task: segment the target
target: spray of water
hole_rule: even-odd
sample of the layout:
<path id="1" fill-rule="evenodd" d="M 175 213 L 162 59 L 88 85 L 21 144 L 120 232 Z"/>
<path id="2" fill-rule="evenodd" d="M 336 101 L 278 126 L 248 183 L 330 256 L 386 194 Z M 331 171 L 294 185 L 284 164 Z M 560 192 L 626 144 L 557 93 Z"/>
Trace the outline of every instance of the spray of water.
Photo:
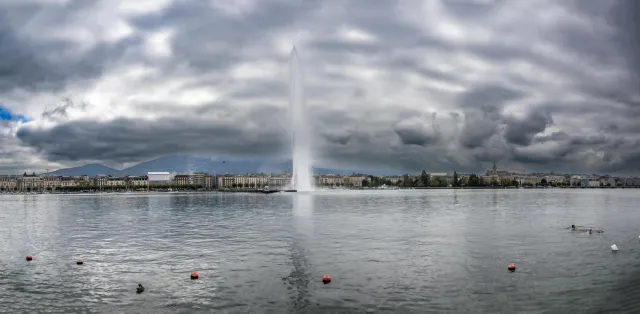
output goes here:
<path id="1" fill-rule="evenodd" d="M 299 191 L 313 191 L 314 187 L 312 175 L 311 140 L 309 133 L 305 110 L 303 101 L 302 80 L 299 63 L 297 49 L 294 47 L 291 52 L 290 61 L 290 102 L 291 108 L 292 130 L 293 171 L 291 185 L 295 189 Z"/>

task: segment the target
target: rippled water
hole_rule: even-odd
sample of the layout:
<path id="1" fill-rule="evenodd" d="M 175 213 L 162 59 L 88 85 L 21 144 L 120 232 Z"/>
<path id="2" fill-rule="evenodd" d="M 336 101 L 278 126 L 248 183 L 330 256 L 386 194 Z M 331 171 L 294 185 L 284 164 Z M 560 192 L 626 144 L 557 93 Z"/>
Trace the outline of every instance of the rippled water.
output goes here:
<path id="1" fill-rule="evenodd" d="M 630 190 L 431 190 L 258 195 L 248 194 L 164 195 L 61 195 L 0 196 L 0 312 L 95 313 L 417 313 L 467 312 L 490 313 L 594 313 L 605 311 L 640 312 L 640 232 L 639 193 Z M 603 235 L 568 231 L 570 224 L 605 229 Z M 324 274 L 332 275 L 333 283 L 324 286 L 320 280 Z M 139 282 L 147 288 L 143 294 L 134 293 Z M 201 279 L 191 281 L 188 275 L 197 270 Z M 517 265 L 516 273 L 507 272 L 509 262 Z M 75 265 L 76 257 L 84 258 L 84 266 Z M 616 254 L 610 250 L 613 242 L 621 249 Z M 25 255 L 33 254 L 33 262 L 25 262 Z"/>

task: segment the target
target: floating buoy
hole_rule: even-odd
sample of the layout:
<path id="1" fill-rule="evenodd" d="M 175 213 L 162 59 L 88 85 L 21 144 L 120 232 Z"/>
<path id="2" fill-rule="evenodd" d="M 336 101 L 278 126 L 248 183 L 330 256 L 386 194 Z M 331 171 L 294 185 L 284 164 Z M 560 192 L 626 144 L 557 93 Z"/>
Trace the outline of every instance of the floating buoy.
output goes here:
<path id="1" fill-rule="evenodd" d="M 81 259 L 77 259 L 77 262 L 76 260 L 77 265 L 83 265 L 83 259 L 79 258 Z"/>
<path id="2" fill-rule="evenodd" d="M 592 234 L 592 228 L 589 228 L 588 231 L 589 234 Z"/>
<path id="3" fill-rule="evenodd" d="M 331 277 L 327 275 L 324 275 L 322 279 L 322 282 L 325 284 L 327 284 L 331 282 Z"/>
<path id="4" fill-rule="evenodd" d="M 27 261 L 32 261 L 32 256 L 31 255 L 27 255 L 26 258 Z"/>
<path id="5" fill-rule="evenodd" d="M 515 264 L 512 263 L 508 265 L 508 270 L 512 272 L 516 270 L 516 268 Z"/>
<path id="6" fill-rule="evenodd" d="M 618 246 L 617 248 L 616 244 L 613 244 L 611 247 L 612 251 L 618 251 Z"/>
<path id="7" fill-rule="evenodd" d="M 190 278 L 193 279 L 197 279 L 199 278 L 199 274 L 196 272 L 192 272 Z"/>

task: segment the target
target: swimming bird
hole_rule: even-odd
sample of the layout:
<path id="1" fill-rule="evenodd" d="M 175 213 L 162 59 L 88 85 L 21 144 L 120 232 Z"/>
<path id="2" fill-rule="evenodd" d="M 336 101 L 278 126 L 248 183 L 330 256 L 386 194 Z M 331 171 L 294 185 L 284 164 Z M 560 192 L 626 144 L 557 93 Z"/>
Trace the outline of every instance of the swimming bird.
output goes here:
<path id="1" fill-rule="evenodd" d="M 137 293 L 139 294 L 145 291 L 143 290 L 145 289 L 141 284 L 139 284 L 136 290 Z"/>

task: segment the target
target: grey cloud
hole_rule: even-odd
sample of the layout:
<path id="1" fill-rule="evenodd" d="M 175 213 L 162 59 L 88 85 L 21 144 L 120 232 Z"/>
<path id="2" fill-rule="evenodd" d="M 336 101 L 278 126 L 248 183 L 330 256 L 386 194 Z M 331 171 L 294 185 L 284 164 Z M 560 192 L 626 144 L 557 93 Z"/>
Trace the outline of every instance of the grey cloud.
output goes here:
<path id="1" fill-rule="evenodd" d="M 562 131 L 558 131 L 552 133 L 548 135 L 535 136 L 533 139 L 533 142 L 536 143 L 557 142 L 560 141 L 567 141 L 571 139 L 570 135 Z"/>
<path id="2" fill-rule="evenodd" d="M 70 108 L 78 108 L 82 110 L 86 109 L 87 103 L 83 102 L 79 104 L 75 104 L 69 97 L 65 97 L 60 105 L 57 106 L 53 109 L 49 110 L 45 110 L 42 114 L 42 118 L 53 120 L 59 120 L 68 118 L 68 114 L 67 110 Z"/>
<path id="3" fill-rule="evenodd" d="M 461 146 L 468 148 L 474 148 L 485 145 L 486 141 L 498 132 L 500 125 L 504 123 L 502 113 L 504 105 L 509 102 L 518 99 L 525 94 L 511 89 L 498 86 L 479 86 L 461 95 L 459 102 L 460 106 L 465 112 L 465 121 L 459 139 Z"/>
<path id="4" fill-rule="evenodd" d="M 416 118 L 401 121 L 395 126 L 394 131 L 398 136 L 401 142 L 405 145 L 413 145 L 424 146 L 434 144 L 439 140 L 440 135 L 434 124 L 435 121 L 429 121 L 429 122 Z"/>
<path id="5" fill-rule="evenodd" d="M 553 2 L 580 16 L 593 17 L 594 28 L 581 28 L 548 22 L 550 30 L 527 39 L 532 46 L 509 43 L 498 39 L 522 29 L 532 29 L 541 21 L 519 18 L 524 22 L 509 29 L 488 29 L 498 40 L 462 42 L 441 37 L 410 23 L 396 11 L 395 2 L 341 1 L 260 1 L 252 12 L 239 18 L 211 8 L 206 1 L 177 1 L 161 12 L 128 19 L 136 32 L 126 39 L 99 44 L 73 59 L 63 57 L 64 52 L 78 48 L 71 42 L 53 39 L 43 42 L 26 40 L 20 31 L 28 26 L 47 32 L 47 26 L 67 20 L 80 9 L 93 9 L 94 1 L 71 1 L 65 6 L 38 5 L 0 6 L 0 98 L 15 89 L 58 93 L 76 82 L 86 83 L 98 78 L 113 65 L 144 64 L 158 69 L 160 78 L 170 80 L 176 75 L 187 75 L 200 87 L 211 87 L 224 95 L 220 101 L 186 109 L 168 101 L 136 105 L 138 110 L 173 112 L 173 117 L 155 121 L 124 119 L 102 122 L 87 120 L 67 121 L 72 106 L 64 104 L 42 112 L 42 117 L 59 124 L 47 130 L 28 125 L 21 127 L 17 138 L 25 147 L 16 147 L 9 159 L 18 160 L 25 149 L 35 149 L 51 161 L 95 160 L 123 162 L 136 161 L 178 151 L 188 153 L 267 155 L 288 152 L 288 87 L 284 77 L 246 80 L 227 78 L 228 71 L 241 62 L 266 60 L 286 68 L 286 56 L 274 49 L 275 34 L 309 33 L 300 49 L 307 102 L 318 104 L 308 108 L 319 156 L 325 162 L 349 166 L 437 171 L 453 169 L 479 170 L 494 160 L 515 168 L 567 170 L 571 166 L 607 171 L 620 171 L 639 166 L 637 117 L 639 81 L 631 79 L 640 72 L 640 50 L 638 46 L 637 2 L 622 0 L 614 5 L 582 1 Z M 442 2 L 447 13 L 463 22 L 478 24 L 510 14 L 511 21 L 521 13 L 508 7 L 514 2 L 499 0 L 487 5 L 463 0 Z M 465 74 L 428 66 L 432 53 L 467 54 L 487 65 L 489 76 L 470 81 Z M 168 27 L 176 31 L 171 43 L 173 55 L 164 61 L 150 60 L 140 53 L 146 34 Z M 353 79 L 352 73 L 326 72 L 326 66 L 337 68 L 356 65 L 379 69 L 386 81 L 375 82 Z M 371 33 L 377 40 L 363 44 L 334 37 L 334 31 L 345 25 Z M 461 86 L 466 92 L 442 91 L 405 80 L 408 73 L 430 80 Z M 540 109 L 520 118 L 505 115 L 507 105 L 542 97 L 542 104 L 534 100 L 532 106 Z M 535 75 L 538 69 L 568 83 L 560 100 L 550 99 L 549 90 L 557 90 L 556 82 L 543 82 Z M 622 75 L 607 81 L 588 76 L 587 65 L 596 65 L 618 70 Z M 577 56 L 570 61 L 536 52 L 532 45 L 553 46 L 559 52 Z M 503 66 L 512 61 L 523 61 L 533 66 L 531 73 L 513 71 Z M 390 90 L 391 95 L 378 95 L 374 87 L 397 82 L 399 89 L 407 88 L 407 92 Z M 395 105 L 414 93 L 425 99 L 422 103 Z M 614 28 L 611 33 L 600 31 L 601 22 L 602 17 Z M 424 112 L 439 111 L 436 120 L 424 116 Z M 592 150 L 606 152 L 600 157 L 587 157 Z M 566 94 L 583 100 L 565 101 Z M 295 34 L 281 40 L 299 41 Z M 555 133 L 544 132 L 553 124 Z"/>
<path id="6" fill-rule="evenodd" d="M 635 79 L 635 84 L 636 90 L 640 89 L 640 25 L 638 22 L 640 19 L 640 2 L 633 0 L 621 0 L 616 2 L 609 18 L 617 27 L 619 31 L 616 34 L 616 42 L 620 52 L 625 58 L 632 69 L 631 74 Z"/>
<path id="7" fill-rule="evenodd" d="M 470 119 L 466 121 L 461 133 L 460 140 L 460 144 L 464 147 L 469 148 L 473 148 L 483 146 L 487 140 L 493 136 L 497 132 L 498 126 L 496 121 L 485 119 L 479 118 L 481 119 Z"/>
<path id="8" fill-rule="evenodd" d="M 489 85 L 487 86 L 480 86 L 475 88 L 470 91 L 463 94 L 459 101 L 460 106 L 465 109 L 478 110 L 486 114 L 500 114 L 505 103 L 521 98 L 524 94 L 518 91 L 506 87 Z"/>
<path id="9" fill-rule="evenodd" d="M 508 117 L 506 120 L 506 125 L 505 138 L 509 143 L 524 146 L 530 145 L 535 135 L 544 131 L 549 126 L 553 124 L 553 120 L 551 114 L 547 112 L 531 111 L 526 117 L 522 118 Z"/>
<path id="10" fill-rule="evenodd" d="M 121 118 L 110 122 L 101 123 L 92 121 L 75 121 L 60 125 L 46 131 L 27 127 L 20 129 L 17 135 L 22 142 L 30 146 L 36 147 L 52 161 L 71 161 L 96 159 L 123 162 L 138 161 L 164 155 L 186 152 L 197 153 L 251 155 L 259 151 L 265 156 L 275 156 L 281 153 L 286 145 L 285 137 L 279 132 L 264 129 L 251 132 L 232 124 L 211 124 L 206 121 L 190 121 L 188 128 L 182 119 L 161 119 L 157 121 L 143 121 Z"/>
<path id="11" fill-rule="evenodd" d="M 328 130 L 323 133 L 324 138 L 328 141 L 332 143 L 343 145 L 347 145 L 349 141 L 351 138 L 350 134 L 348 132 L 344 132 L 334 131 Z"/>
<path id="12" fill-rule="evenodd" d="M 80 57 L 62 57 L 67 53 L 76 49 L 71 43 L 62 41 L 46 42 L 47 43 L 30 41 L 17 35 L 21 30 L 22 24 L 26 23 L 35 18 L 34 13 L 38 13 L 37 18 L 44 19 L 48 17 L 54 17 L 64 19 L 65 12 L 73 11 L 74 7 L 72 4 L 67 10 L 60 10 L 46 6 L 37 8 L 32 5 L 27 5 L 9 10 L 3 10 L 0 3 L 0 92 L 5 92 L 17 88 L 32 90 L 48 90 L 57 91 L 63 88 L 71 81 L 77 81 L 97 78 L 104 70 L 107 62 L 119 59 L 126 52 L 127 48 L 140 41 L 134 38 L 110 44 L 106 43 L 99 44 Z M 56 61 L 52 61 L 47 54 L 56 55 Z"/>

